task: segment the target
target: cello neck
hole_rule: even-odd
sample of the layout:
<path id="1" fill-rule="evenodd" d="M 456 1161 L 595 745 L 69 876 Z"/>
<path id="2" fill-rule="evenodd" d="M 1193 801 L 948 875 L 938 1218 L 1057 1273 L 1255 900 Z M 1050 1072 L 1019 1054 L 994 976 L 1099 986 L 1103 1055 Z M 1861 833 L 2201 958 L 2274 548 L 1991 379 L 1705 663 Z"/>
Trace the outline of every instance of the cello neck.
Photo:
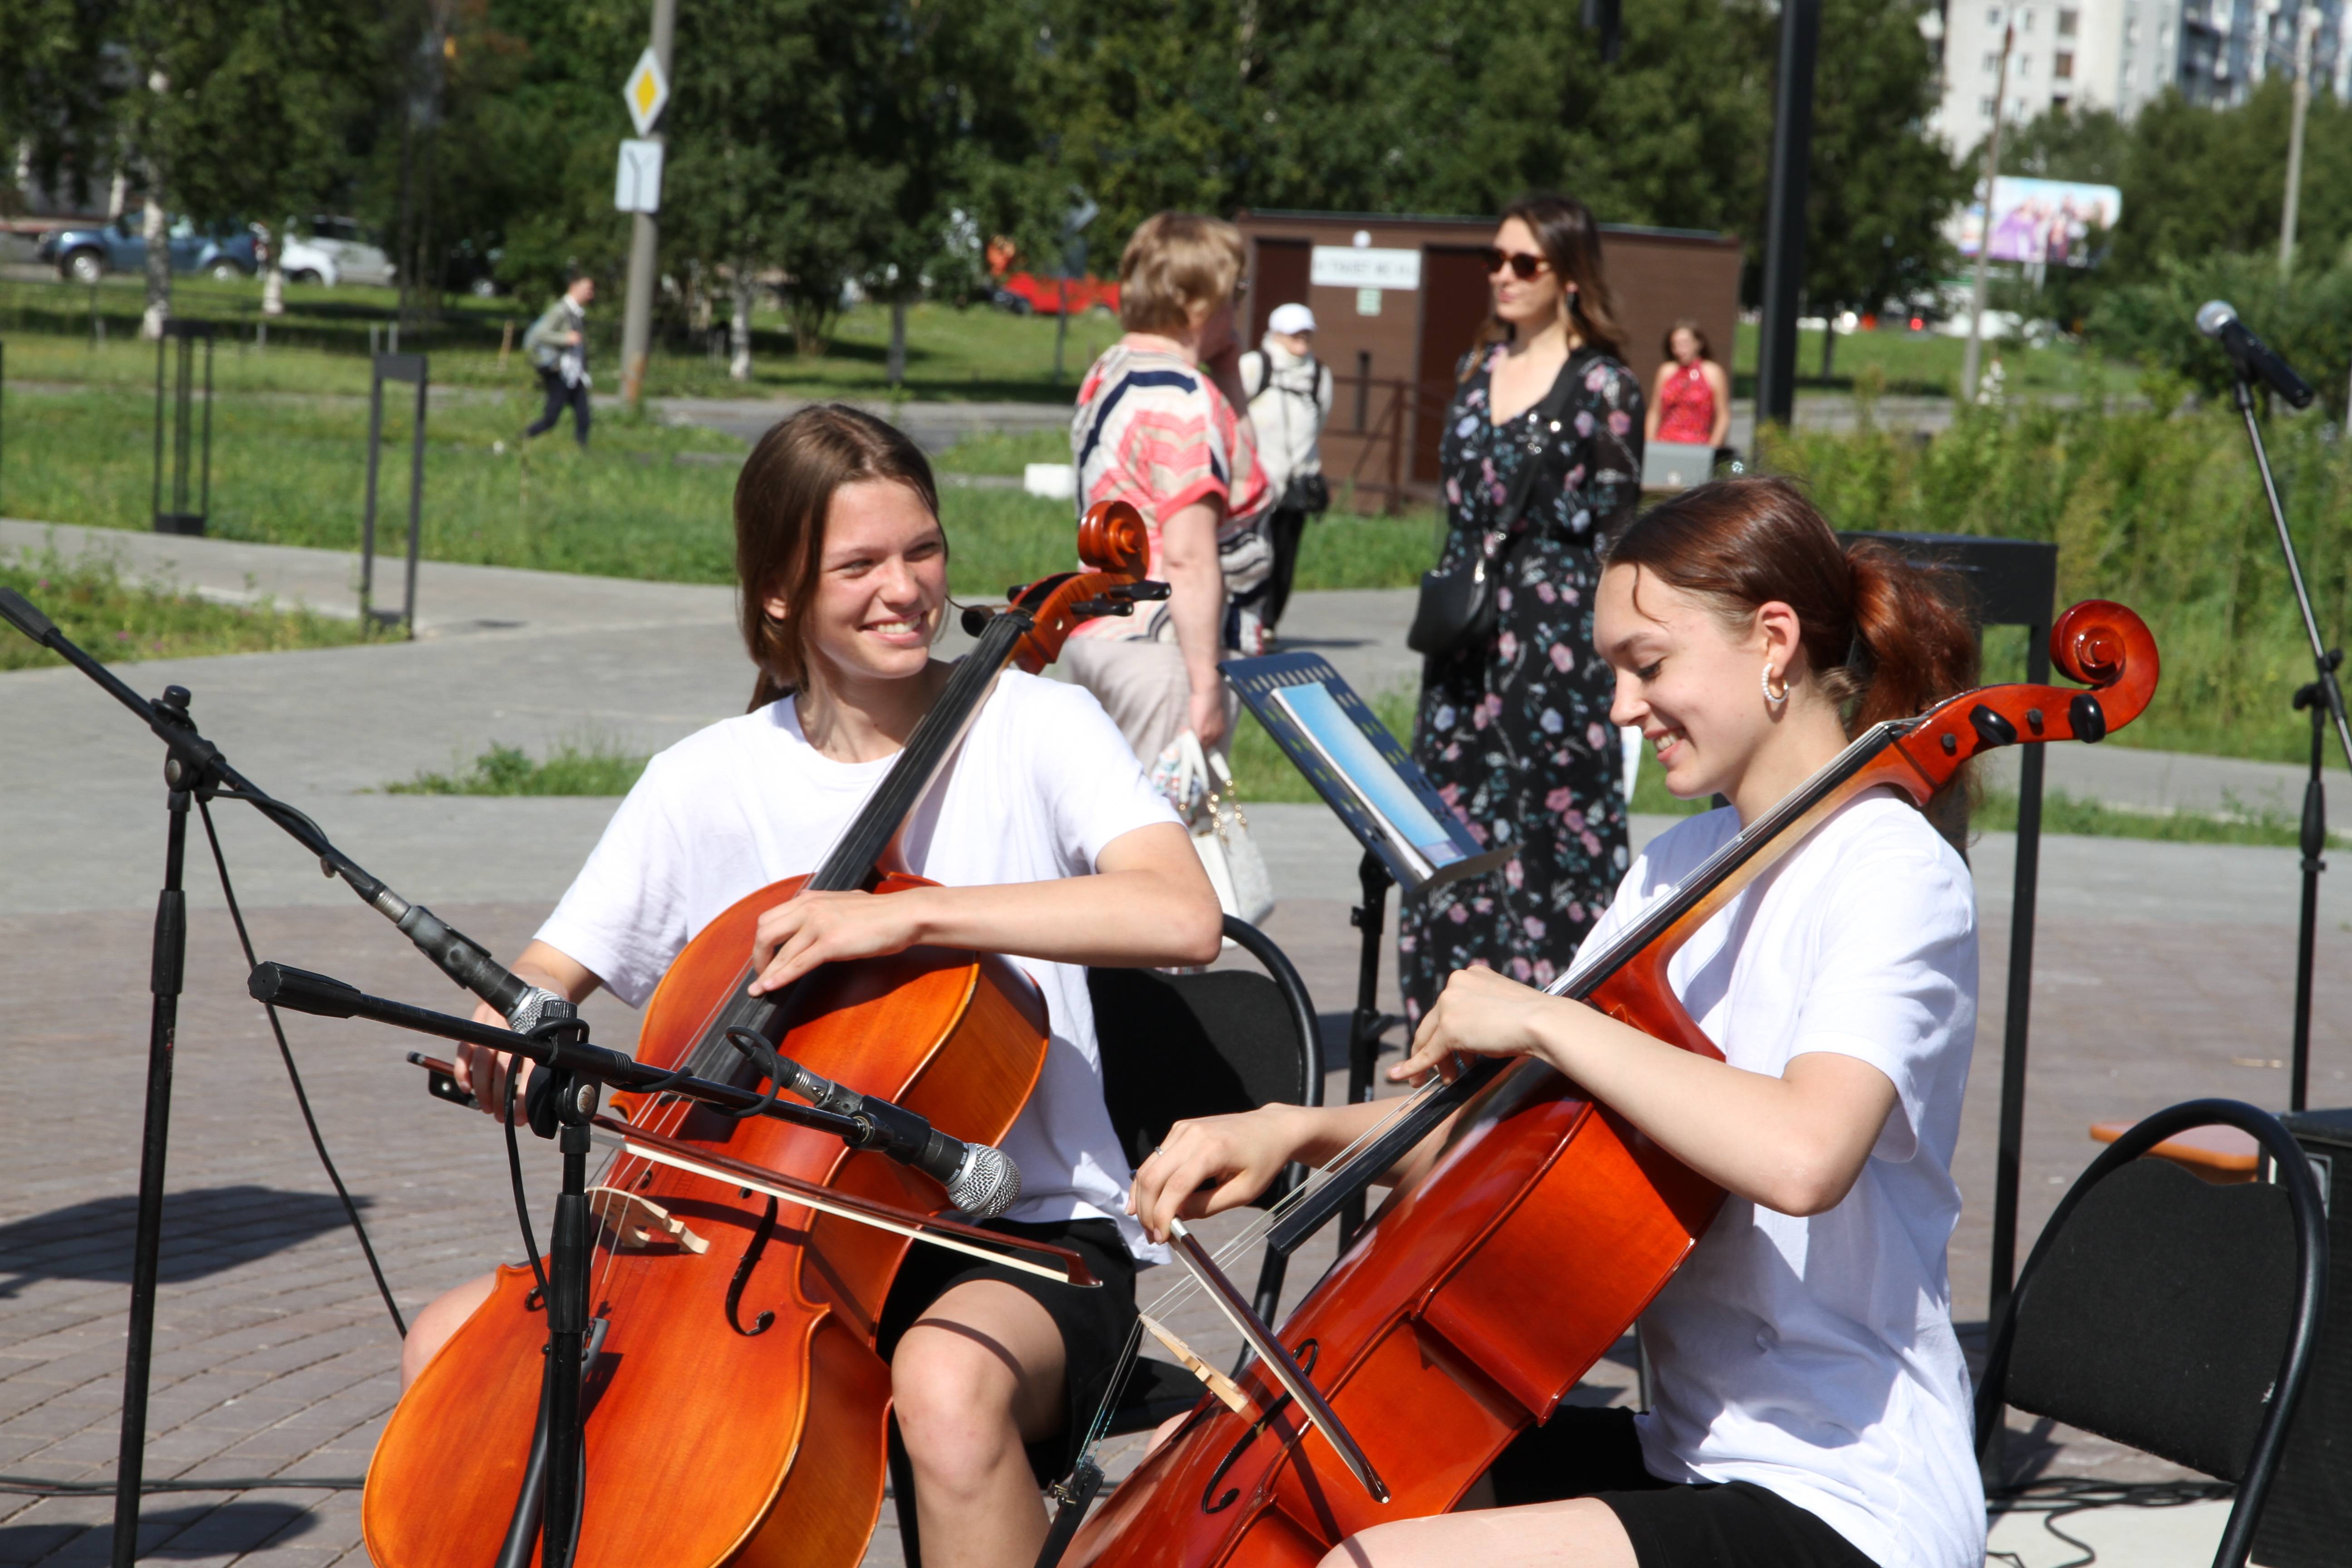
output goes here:
<path id="1" fill-rule="evenodd" d="M 1034 625 L 1027 613 L 1015 607 L 989 617 L 972 651 L 957 664 L 939 699 L 919 721 L 887 775 L 805 886 L 809 891 L 848 891 L 866 887 L 888 843 L 922 800 L 970 727 L 1022 637 Z"/>

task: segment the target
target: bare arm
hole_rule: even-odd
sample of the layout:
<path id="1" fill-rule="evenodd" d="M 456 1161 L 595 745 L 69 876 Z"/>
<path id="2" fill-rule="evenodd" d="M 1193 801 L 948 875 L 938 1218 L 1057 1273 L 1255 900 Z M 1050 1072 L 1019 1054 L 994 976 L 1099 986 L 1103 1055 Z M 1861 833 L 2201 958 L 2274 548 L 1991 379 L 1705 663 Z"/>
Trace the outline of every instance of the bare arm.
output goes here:
<path id="1" fill-rule="evenodd" d="M 1452 1051 L 1538 1056 L 1620 1113 L 1695 1170 L 1733 1193 L 1776 1212 L 1801 1216 L 1822 1213 L 1841 1203 L 1859 1175 L 1896 1100 L 1895 1084 L 1879 1069 L 1853 1057 L 1820 1052 L 1798 1056 L 1778 1078 L 1741 1069 L 1665 1044 L 1576 1001 L 1549 996 L 1483 968 L 1456 972 L 1416 1034 L 1412 1054 L 1391 1076 L 1417 1078 L 1439 1066 Z"/>
<path id="2" fill-rule="evenodd" d="M 1171 1218 L 1201 1218 L 1244 1205 L 1264 1192 L 1291 1160 L 1321 1167 L 1400 1108 L 1402 1101 L 1391 1100 L 1328 1107 L 1269 1104 L 1251 1112 L 1180 1121 L 1136 1173 L 1127 1206 L 1154 1239 L 1164 1239 Z M 1380 1178 L 1381 1185 L 1417 1181 L 1443 1146 L 1453 1124 L 1450 1118 Z"/>
<path id="3" fill-rule="evenodd" d="M 1205 500 L 1181 508 L 1161 522 L 1165 571 L 1171 584 L 1170 611 L 1191 689 L 1190 724 L 1205 747 L 1222 739 L 1225 725 L 1222 675 L 1216 668 L 1221 652 L 1225 589 L 1216 538 L 1223 510 L 1220 502 Z"/>
<path id="4" fill-rule="evenodd" d="M 1714 417 L 1709 444 L 1719 448 L 1727 443 L 1731 423 L 1731 385 L 1728 374 L 1720 365 L 1711 360 L 1702 362 L 1704 374 L 1714 395 Z"/>
<path id="5" fill-rule="evenodd" d="M 761 973 L 749 989 L 754 995 L 772 992 L 825 963 L 897 952 L 915 944 L 962 947 L 1077 964 L 1113 966 L 1200 964 L 1213 961 L 1222 948 L 1222 910 L 1184 830 L 1170 822 L 1133 829 L 1104 847 L 1093 875 L 992 887 L 919 888 L 884 896 L 856 892 L 806 894 L 768 910 L 759 921 L 752 958 Z"/>
<path id="6" fill-rule="evenodd" d="M 601 979 L 566 954 L 541 941 L 533 940 L 511 967 L 516 975 L 529 984 L 541 987 L 577 1005 L 601 985 Z M 503 1111 L 506 1076 L 513 1060 L 509 1055 L 470 1044 L 459 1044 L 455 1055 L 456 1079 L 459 1086 L 475 1094 L 485 1110 L 496 1117 Z M 497 1027 L 507 1027 L 507 1019 L 487 1002 L 478 1003 L 473 1014 L 476 1021 Z M 525 1060 L 515 1089 L 519 1107 L 533 1064 Z"/>
<path id="7" fill-rule="evenodd" d="M 1644 442 L 1655 442 L 1661 417 L 1661 406 L 1674 366 L 1671 361 L 1660 366 L 1654 379 L 1654 387 L 1644 413 Z"/>

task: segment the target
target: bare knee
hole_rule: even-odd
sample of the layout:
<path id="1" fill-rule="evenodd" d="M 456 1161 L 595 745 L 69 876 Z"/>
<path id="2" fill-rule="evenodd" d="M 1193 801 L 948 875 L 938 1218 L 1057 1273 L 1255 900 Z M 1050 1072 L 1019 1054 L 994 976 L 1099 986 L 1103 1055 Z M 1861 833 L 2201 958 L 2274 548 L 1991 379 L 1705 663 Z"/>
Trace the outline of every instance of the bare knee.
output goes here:
<path id="1" fill-rule="evenodd" d="M 405 1391 L 442 1346 L 490 1296 L 496 1282 L 496 1274 L 488 1274 L 453 1289 L 428 1304 L 411 1323 L 402 1347 L 400 1373 L 402 1389 Z"/>
<path id="2" fill-rule="evenodd" d="M 907 1334 L 892 1361 L 893 1403 L 909 1458 L 929 1485 L 957 1492 L 978 1485 L 1001 1464 L 1007 1448 L 1017 1449 L 1021 1441 L 1012 1409 L 1018 1391 L 1014 1373 L 993 1352 L 961 1335 L 920 1328 Z"/>

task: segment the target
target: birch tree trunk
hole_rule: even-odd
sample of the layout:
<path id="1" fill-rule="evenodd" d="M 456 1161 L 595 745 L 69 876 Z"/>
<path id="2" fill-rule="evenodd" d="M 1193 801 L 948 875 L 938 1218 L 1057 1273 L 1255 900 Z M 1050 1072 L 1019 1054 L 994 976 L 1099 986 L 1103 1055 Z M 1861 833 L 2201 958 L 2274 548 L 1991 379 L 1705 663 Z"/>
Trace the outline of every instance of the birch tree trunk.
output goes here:
<path id="1" fill-rule="evenodd" d="M 161 175 L 151 173 L 142 222 L 146 300 L 141 335 L 149 341 L 160 340 L 172 315 L 172 268 L 163 205 Z"/>
<path id="2" fill-rule="evenodd" d="M 751 264 L 747 260 L 739 260 L 733 269 L 731 287 L 730 361 L 729 374 L 734 381 L 749 381 L 751 376 L 751 316 L 756 285 Z"/>

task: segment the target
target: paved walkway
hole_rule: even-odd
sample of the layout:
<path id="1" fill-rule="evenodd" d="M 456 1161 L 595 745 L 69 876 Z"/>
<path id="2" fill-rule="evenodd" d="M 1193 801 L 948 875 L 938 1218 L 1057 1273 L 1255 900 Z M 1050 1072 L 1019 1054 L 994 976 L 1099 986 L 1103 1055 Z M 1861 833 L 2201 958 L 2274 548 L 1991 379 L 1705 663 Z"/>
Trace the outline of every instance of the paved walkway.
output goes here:
<path id="1" fill-rule="evenodd" d="M 588 731 L 653 747 L 739 709 L 747 686 L 726 592 L 446 566 L 432 578 L 417 643 L 124 667 L 139 689 L 188 684 L 205 731 L 261 783 L 314 815 L 363 863 L 503 953 L 525 941 L 603 826 L 610 801 L 403 797 L 365 792 L 504 741 L 535 749 Z M 161 846 L 155 746 L 78 675 L 63 669 L 0 675 L 0 1066 L 15 1100 L 0 1138 L 9 1184 L 0 1194 L 0 1470 L 103 1479 L 113 1452 L 148 935 Z M 200 847 L 190 871 L 196 913 L 184 1020 L 152 1474 L 209 1477 L 358 1474 L 392 1397 L 393 1335 L 297 1123 Z M 2282 1102 L 2295 890 L 2293 851 L 2060 838 L 2045 842 L 2026 1150 L 2024 1234 L 2031 1236 L 2091 1152 L 2084 1126 L 2210 1092 Z M 514 1248 L 497 1144 L 483 1122 L 425 1099 L 398 1042 L 368 1028 L 303 1019 L 291 1031 L 322 1121 L 407 1310 Z M 447 984 L 268 827 L 224 807 L 222 829 L 261 953 L 428 1004 L 456 1005 Z M 1354 988 L 1354 847 L 1320 807 L 1261 805 L 1251 813 L 1283 901 L 1268 928 L 1298 962 L 1332 1026 Z M 264 1490 L 154 1499 L 152 1547 L 176 1562 L 358 1563 L 355 1495 Z M 1984 911 L 1983 1051 L 1969 1090 L 1957 1173 L 1969 1203 L 1951 1253 L 1958 1317 L 1982 1319 L 2007 931 L 2008 840 L 1988 834 L 1974 848 Z M 1400 644 L 1408 595 L 1302 595 L 1289 629 L 1375 692 L 1415 671 Z M 285 598 L 348 588 L 348 557 L 114 534 L 141 567 L 168 555 L 182 583 L 243 592 L 247 574 Z M 2352 1099 L 2352 889 L 2332 876 L 2326 890 L 2315 1100 Z M 104 1501 L 0 1499 L 0 1563 L 92 1561 L 104 1553 Z M 2173 1472 L 2074 1433 L 2032 1433 L 2021 1424 L 2021 1462 L 2117 1478 Z M 2160 1545 L 2127 1549 L 2146 1564 L 2200 1562 L 2220 1525 L 2194 1512 L 2161 1514 Z M 590 1013 L 605 1044 L 634 1039 L 634 1016 L 603 1000 Z M 1580 1398 L 1629 1398 L 1630 1374 L 1608 1362 Z M 2183 773 L 2190 763 L 2108 747 L 2100 761 Z M 552 1161 L 531 1150 L 534 1189 L 544 1195 Z M 2144 1521 L 2114 1515 L 2116 1551 Z M 887 1528 L 869 1560 L 892 1560 Z"/>

